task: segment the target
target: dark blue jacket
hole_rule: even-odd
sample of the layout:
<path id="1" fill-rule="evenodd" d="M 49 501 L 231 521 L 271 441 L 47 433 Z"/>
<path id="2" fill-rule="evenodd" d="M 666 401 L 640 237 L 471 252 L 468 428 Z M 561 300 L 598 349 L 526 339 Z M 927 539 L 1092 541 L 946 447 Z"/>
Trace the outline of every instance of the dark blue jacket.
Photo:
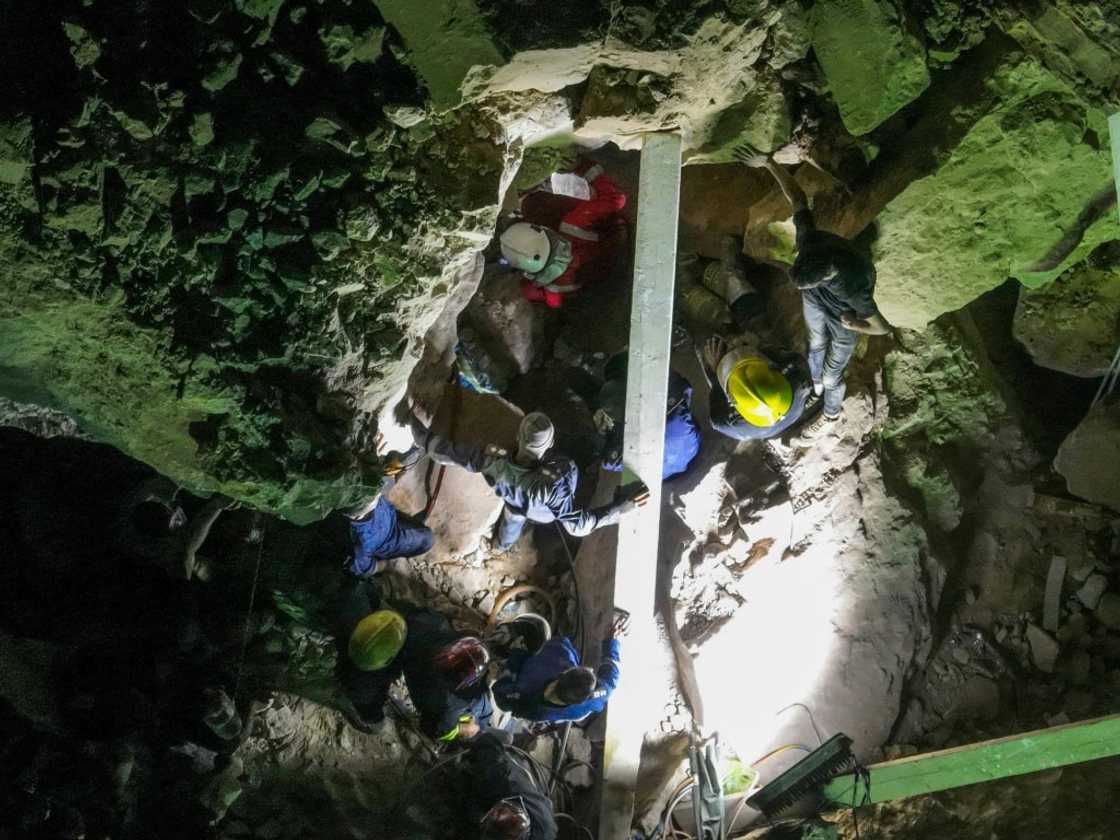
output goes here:
<path id="1" fill-rule="evenodd" d="M 601 663 L 597 671 L 597 686 L 591 697 L 584 702 L 567 706 L 557 706 L 547 701 L 544 696 L 545 688 L 566 670 L 581 665 L 579 654 L 569 638 L 555 637 L 546 642 L 539 652 L 527 657 L 512 657 L 507 664 L 508 671 L 492 686 L 496 705 L 525 720 L 555 722 L 578 721 L 604 710 L 609 698 L 619 681 L 620 646 L 617 639 L 603 640 Z"/>

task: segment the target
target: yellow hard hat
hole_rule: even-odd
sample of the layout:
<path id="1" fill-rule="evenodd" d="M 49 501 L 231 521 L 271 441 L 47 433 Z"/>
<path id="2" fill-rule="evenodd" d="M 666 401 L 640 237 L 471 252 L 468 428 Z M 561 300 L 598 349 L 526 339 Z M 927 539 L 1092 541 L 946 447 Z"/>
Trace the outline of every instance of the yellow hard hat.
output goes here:
<path id="1" fill-rule="evenodd" d="M 793 393 L 791 384 L 783 374 L 771 367 L 766 360 L 756 356 L 741 359 L 732 369 L 727 379 L 727 393 L 739 414 L 751 425 L 764 428 L 773 426 L 783 419 L 792 404 Z"/>
<path id="2" fill-rule="evenodd" d="M 407 626 L 402 616 L 393 610 L 379 610 L 368 615 L 358 623 L 351 635 L 348 646 L 349 657 L 357 668 L 364 671 L 374 671 L 386 667 L 396 656 L 403 646 L 407 632 Z"/>

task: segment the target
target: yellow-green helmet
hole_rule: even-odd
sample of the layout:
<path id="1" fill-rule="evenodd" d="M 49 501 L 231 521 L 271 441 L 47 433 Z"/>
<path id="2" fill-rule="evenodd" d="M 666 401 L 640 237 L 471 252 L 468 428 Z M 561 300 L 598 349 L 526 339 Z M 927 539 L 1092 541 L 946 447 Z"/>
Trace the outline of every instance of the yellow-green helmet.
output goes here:
<path id="1" fill-rule="evenodd" d="M 757 356 L 748 356 L 738 360 L 730 370 L 725 382 L 725 387 L 728 397 L 740 415 L 751 425 L 764 428 L 772 427 L 782 420 L 788 412 L 792 403 L 793 393 L 791 384 L 783 374 L 772 367 L 767 360 Z"/>
<path id="2" fill-rule="evenodd" d="M 407 633 L 407 626 L 402 616 L 393 610 L 379 610 L 368 615 L 358 623 L 351 635 L 348 646 L 349 657 L 357 668 L 364 671 L 375 671 L 388 666 L 402 649 Z"/>

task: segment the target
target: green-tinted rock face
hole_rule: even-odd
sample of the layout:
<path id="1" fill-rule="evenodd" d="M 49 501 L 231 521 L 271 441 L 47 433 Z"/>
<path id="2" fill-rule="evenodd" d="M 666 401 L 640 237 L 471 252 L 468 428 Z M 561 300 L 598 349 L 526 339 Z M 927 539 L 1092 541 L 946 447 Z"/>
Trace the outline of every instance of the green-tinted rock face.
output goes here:
<path id="1" fill-rule="evenodd" d="M 845 125 L 852 134 L 861 135 L 870 131 L 921 94 L 928 87 L 930 79 L 921 43 L 903 29 L 897 8 L 891 0 L 823 0 L 813 6 L 813 46 Z"/>
<path id="2" fill-rule="evenodd" d="M 910 184 L 879 216 L 880 233 L 875 249 L 878 274 L 877 303 L 887 319 L 901 326 L 920 328 L 940 314 L 957 309 L 1013 276 L 1033 285 L 1045 283 L 1085 257 L 1097 244 L 1120 236 L 1114 214 L 1102 219 L 1090 228 L 1081 243 L 1054 271 L 1032 274 L 1028 268 L 1046 253 L 1111 175 L 1108 154 L 1100 139 L 1106 130 L 1103 118 L 1078 93 L 1030 58 L 1017 65 L 1002 68 L 989 82 L 999 93 L 999 105 L 976 124 L 936 174 Z"/>
<path id="3" fill-rule="evenodd" d="M 374 0 L 385 19 L 401 34 L 409 51 L 410 60 L 427 85 L 432 102 L 438 107 L 449 107 L 459 103 L 459 86 L 473 66 L 502 65 L 503 56 L 493 41 L 474 0 L 429 0 L 419 3 L 409 0 Z"/>
<path id="4" fill-rule="evenodd" d="M 1120 268 L 1113 266 L 1097 266 L 1088 261 L 1065 273 L 1047 286 L 1037 289 L 1021 288 L 1014 321 L 1014 336 L 1031 354 L 1037 364 L 1077 376 L 1092 377 L 1104 375 L 1120 342 Z"/>
<path id="5" fill-rule="evenodd" d="M 371 494 L 381 482 L 376 458 L 367 448 L 378 411 L 400 388 L 412 362 L 401 358 L 407 342 L 417 339 L 440 313 L 447 290 L 440 277 L 446 263 L 477 246 L 471 237 L 491 225 L 504 161 L 486 120 L 451 116 L 426 121 L 424 133 L 398 129 L 381 116 L 385 103 L 423 105 L 412 71 L 380 55 L 383 22 L 372 5 L 325 4 L 313 15 L 279 15 L 282 3 L 246 0 L 236 7 L 198 2 L 124 21 L 95 6 L 50 26 L 55 41 L 43 43 L 42 66 L 14 80 L 27 112 L 0 124 L 0 395 L 65 411 L 88 433 L 139 458 L 194 491 L 223 493 L 302 523 Z M 341 27 L 377 35 L 374 42 L 356 37 L 347 61 L 321 42 L 317 32 Z M 63 98 L 36 89 L 47 83 L 70 91 Z M 347 236 L 359 216 L 363 236 Z"/>

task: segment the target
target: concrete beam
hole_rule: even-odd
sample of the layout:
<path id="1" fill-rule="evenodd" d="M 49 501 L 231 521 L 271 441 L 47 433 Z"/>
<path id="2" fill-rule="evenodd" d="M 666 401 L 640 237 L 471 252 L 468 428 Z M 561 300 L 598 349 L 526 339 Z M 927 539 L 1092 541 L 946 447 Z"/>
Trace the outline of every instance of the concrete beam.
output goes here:
<path id="1" fill-rule="evenodd" d="M 659 644 L 654 613 L 661 502 L 661 483 L 675 276 L 682 147 L 678 134 L 649 134 L 643 138 L 639 183 L 634 282 L 632 296 L 624 449 L 624 462 L 628 471 L 635 473 L 650 489 L 650 502 L 620 522 L 615 567 L 614 604 L 631 612 L 630 633 L 624 644 L 623 675 L 618 688 L 612 696 L 607 713 L 599 840 L 630 840 L 642 742 L 658 711 L 655 698 L 662 696 L 655 669 L 643 665 L 657 655 Z"/>

